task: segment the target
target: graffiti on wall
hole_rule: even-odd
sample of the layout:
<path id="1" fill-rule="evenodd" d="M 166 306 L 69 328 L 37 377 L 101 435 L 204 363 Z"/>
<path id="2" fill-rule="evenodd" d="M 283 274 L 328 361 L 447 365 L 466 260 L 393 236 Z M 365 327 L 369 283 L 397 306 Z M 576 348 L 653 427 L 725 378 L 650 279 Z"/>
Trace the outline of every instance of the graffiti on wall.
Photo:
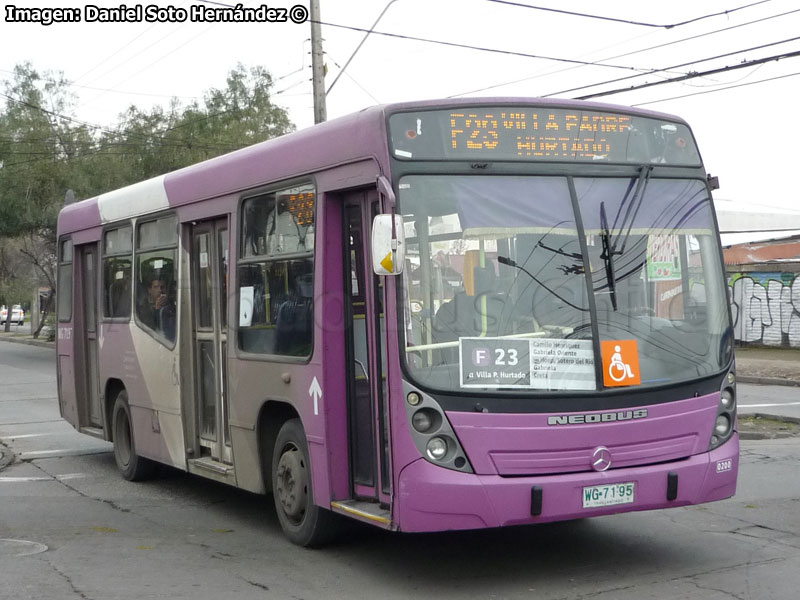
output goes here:
<path id="1" fill-rule="evenodd" d="M 800 277 L 795 273 L 738 273 L 730 275 L 729 284 L 732 289 L 731 307 L 734 326 L 734 338 L 738 342 L 777 346 L 800 348 Z"/>

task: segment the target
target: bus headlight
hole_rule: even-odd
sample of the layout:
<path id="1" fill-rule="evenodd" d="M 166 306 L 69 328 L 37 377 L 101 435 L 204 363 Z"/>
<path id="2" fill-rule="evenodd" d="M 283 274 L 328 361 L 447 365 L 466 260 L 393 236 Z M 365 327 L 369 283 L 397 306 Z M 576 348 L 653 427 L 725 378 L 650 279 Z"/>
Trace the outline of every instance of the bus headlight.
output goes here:
<path id="1" fill-rule="evenodd" d="M 725 388 L 721 393 L 721 404 L 724 409 L 728 410 L 732 410 L 735 406 L 735 399 L 733 391 L 731 388 Z"/>
<path id="2" fill-rule="evenodd" d="M 715 424 L 714 432 L 716 436 L 723 437 L 727 436 L 730 431 L 731 426 L 731 422 L 730 417 L 724 413 L 719 415 L 718 414 Z"/>
<path id="3" fill-rule="evenodd" d="M 732 437 L 736 421 L 736 396 L 735 375 L 732 369 L 726 376 L 723 381 L 717 410 L 717 414 L 711 434 L 708 450 L 710 451 L 720 446 Z"/>
<path id="4" fill-rule="evenodd" d="M 429 457 L 433 460 L 440 461 L 447 456 L 448 446 L 444 438 L 438 437 L 433 437 L 428 441 L 426 450 Z"/>
<path id="5" fill-rule="evenodd" d="M 460 442 L 441 405 L 433 396 L 415 389 L 408 382 L 403 382 L 408 430 L 415 446 L 423 459 L 440 467 L 458 471 L 464 473 L 474 473 L 472 467 Z"/>
<path id="6" fill-rule="evenodd" d="M 412 425 L 415 430 L 420 433 L 433 433 L 439 429 L 442 419 L 441 415 L 437 412 L 429 408 L 423 408 L 416 411 L 412 416 Z"/>
<path id="7" fill-rule="evenodd" d="M 412 418 L 412 425 L 419 433 L 424 433 L 430 430 L 432 426 L 432 420 L 430 415 L 427 411 L 422 410 L 415 412 Z"/>

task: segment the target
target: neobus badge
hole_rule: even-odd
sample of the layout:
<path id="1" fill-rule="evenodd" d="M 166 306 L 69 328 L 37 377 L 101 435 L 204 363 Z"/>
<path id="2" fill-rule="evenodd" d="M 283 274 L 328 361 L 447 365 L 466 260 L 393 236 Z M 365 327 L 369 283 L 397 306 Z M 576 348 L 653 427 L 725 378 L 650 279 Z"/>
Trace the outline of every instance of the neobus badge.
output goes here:
<path id="1" fill-rule="evenodd" d="M 552 416 L 548 417 L 548 425 L 585 424 L 601 423 L 623 421 L 646 418 L 649 415 L 647 409 L 632 410 L 602 413 L 597 413 L 565 415 Z"/>

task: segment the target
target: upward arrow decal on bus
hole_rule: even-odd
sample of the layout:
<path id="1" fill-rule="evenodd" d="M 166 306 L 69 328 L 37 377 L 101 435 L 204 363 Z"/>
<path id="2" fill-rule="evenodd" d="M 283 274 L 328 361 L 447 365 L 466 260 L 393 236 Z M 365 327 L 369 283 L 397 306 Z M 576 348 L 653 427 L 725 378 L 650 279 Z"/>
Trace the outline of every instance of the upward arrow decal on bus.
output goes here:
<path id="1" fill-rule="evenodd" d="M 322 390 L 320 385 L 316 376 L 315 375 L 309 389 L 309 396 L 313 399 L 314 405 L 314 414 L 317 415 L 319 414 L 319 401 L 322 397 Z"/>

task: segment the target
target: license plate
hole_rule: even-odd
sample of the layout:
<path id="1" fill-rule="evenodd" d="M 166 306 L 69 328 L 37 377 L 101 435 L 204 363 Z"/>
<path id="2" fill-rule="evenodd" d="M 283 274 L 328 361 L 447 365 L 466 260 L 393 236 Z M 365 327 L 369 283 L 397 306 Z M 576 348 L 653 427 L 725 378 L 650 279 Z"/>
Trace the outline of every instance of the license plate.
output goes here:
<path id="1" fill-rule="evenodd" d="M 588 508 L 605 507 L 615 505 L 625 504 L 634 502 L 634 483 L 632 482 L 614 484 L 584 487 L 582 490 L 583 508 Z"/>

